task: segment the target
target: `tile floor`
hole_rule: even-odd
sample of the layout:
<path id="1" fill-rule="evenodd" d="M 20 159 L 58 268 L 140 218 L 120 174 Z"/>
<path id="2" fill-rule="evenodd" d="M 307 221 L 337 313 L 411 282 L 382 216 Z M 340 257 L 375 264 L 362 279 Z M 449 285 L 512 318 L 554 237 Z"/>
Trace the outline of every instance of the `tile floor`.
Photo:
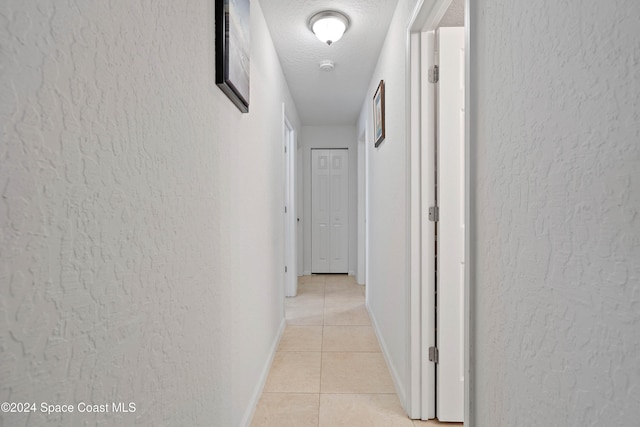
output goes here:
<path id="1" fill-rule="evenodd" d="M 315 275 L 300 277 L 297 298 L 286 298 L 285 307 L 287 325 L 282 337 L 252 423 L 252 427 L 406 427 L 448 425 L 454 426 L 462 424 L 442 424 L 432 421 L 412 421 L 405 414 L 396 395 L 393 383 L 372 327 L 365 305 L 364 286 L 357 285 L 352 275 Z"/>

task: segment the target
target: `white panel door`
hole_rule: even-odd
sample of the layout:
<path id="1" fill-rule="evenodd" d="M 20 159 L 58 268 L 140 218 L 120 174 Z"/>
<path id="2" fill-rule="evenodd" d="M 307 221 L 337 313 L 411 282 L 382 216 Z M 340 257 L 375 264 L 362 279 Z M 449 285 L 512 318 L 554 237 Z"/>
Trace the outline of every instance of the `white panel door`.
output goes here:
<path id="1" fill-rule="evenodd" d="M 348 273 L 348 150 L 344 149 L 329 150 L 323 149 L 312 149 L 312 156 L 312 273 Z"/>
<path id="2" fill-rule="evenodd" d="M 463 317 L 464 281 L 464 115 L 464 28 L 439 28 L 437 37 L 438 43 L 440 79 L 437 86 L 438 94 L 438 142 L 438 192 L 439 218 L 437 236 L 438 251 L 437 256 L 437 344 L 439 354 L 439 362 L 437 366 L 437 418 L 441 421 L 462 422 L 464 411 L 464 325 Z"/>
<path id="3" fill-rule="evenodd" d="M 312 228 L 312 273 L 325 273 L 330 272 L 330 255 L 329 251 L 330 231 L 330 181 L 331 177 L 330 170 L 330 158 L 331 150 L 312 150 Z"/>
<path id="4" fill-rule="evenodd" d="M 348 273 L 348 193 L 349 189 L 348 174 L 348 151 L 345 149 L 331 151 L 331 208 L 330 220 L 332 233 L 331 236 L 331 257 L 330 273 Z"/>

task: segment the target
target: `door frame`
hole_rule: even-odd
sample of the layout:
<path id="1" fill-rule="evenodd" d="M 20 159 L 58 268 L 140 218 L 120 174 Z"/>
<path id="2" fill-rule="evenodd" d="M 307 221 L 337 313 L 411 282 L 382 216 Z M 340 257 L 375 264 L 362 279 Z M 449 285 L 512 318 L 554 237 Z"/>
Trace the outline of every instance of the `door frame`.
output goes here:
<path id="1" fill-rule="evenodd" d="M 366 284 L 367 258 L 367 230 L 366 226 L 367 208 L 366 210 L 367 203 L 366 188 L 367 190 L 366 175 L 366 131 L 363 131 L 358 138 L 357 147 L 357 169 L 356 173 L 357 179 L 357 218 L 356 222 L 357 228 L 357 252 L 356 277 L 356 282 L 361 285 Z"/>
<path id="2" fill-rule="evenodd" d="M 297 249 L 296 254 L 297 260 L 296 264 L 297 268 L 296 273 L 299 276 L 303 275 L 304 267 L 304 232 L 303 221 L 301 221 L 301 216 L 303 219 L 303 204 L 304 196 L 303 192 L 304 188 L 303 184 L 304 180 L 303 169 L 304 162 L 303 161 L 303 147 L 299 146 L 296 137 L 296 170 L 295 179 L 296 209 L 296 239 Z"/>
<path id="3" fill-rule="evenodd" d="M 311 198 L 310 205 L 310 214 L 309 221 L 311 225 L 310 242 L 310 256 L 311 254 L 310 266 L 311 274 L 331 274 L 335 273 L 340 274 L 355 275 L 355 271 L 352 272 L 349 268 L 351 259 L 351 247 L 352 243 L 350 237 L 351 233 L 350 231 L 353 226 L 351 219 L 351 202 L 350 198 L 351 192 L 351 169 L 349 151 L 349 147 L 336 148 L 326 147 L 311 147 L 309 151 L 310 153 L 310 166 L 309 170 L 310 176 L 310 194 Z M 314 216 L 316 212 L 314 206 L 313 184 L 315 177 L 313 172 L 314 168 L 313 155 L 315 151 L 344 151 L 346 155 L 345 167 L 347 168 L 346 178 L 347 182 L 347 189 L 346 218 L 345 222 L 347 231 L 347 238 L 345 251 L 346 265 L 346 271 L 341 271 L 337 272 L 329 271 L 325 272 L 317 271 L 313 268 L 314 260 L 313 253 L 314 255 Z M 357 232 L 356 234 L 356 250 L 357 248 Z M 332 229 L 328 232 L 332 235 Z M 331 241 L 329 247 L 333 246 Z M 330 259 L 328 264 L 331 265 Z"/>
<path id="4" fill-rule="evenodd" d="M 284 267 L 285 297 L 293 297 L 297 295 L 297 238 L 296 234 L 297 230 L 296 201 L 296 170 L 295 165 L 296 161 L 296 134 L 295 130 L 287 116 L 284 102 L 282 108 L 283 135 L 284 155 L 284 173 L 285 177 L 283 218 L 284 224 Z"/>
<path id="5" fill-rule="evenodd" d="M 410 183 L 409 218 L 410 282 L 409 381 L 409 396 L 406 407 L 409 417 L 417 419 L 429 419 L 435 417 L 435 368 L 422 371 L 428 359 L 428 348 L 435 345 L 435 316 L 433 292 L 423 292 L 423 289 L 435 289 L 435 255 L 434 251 L 435 237 L 433 227 L 421 227 L 428 216 L 428 209 L 435 200 L 434 177 L 435 160 L 429 152 L 436 140 L 428 135 L 433 129 L 433 124 L 422 122 L 423 117 L 432 118 L 435 92 L 433 88 L 422 84 L 422 78 L 433 63 L 433 44 L 426 33 L 434 31 L 448 8 L 452 0 L 418 0 L 407 26 L 406 73 L 407 132 L 410 140 L 407 152 L 408 178 Z M 465 167 L 465 229 L 464 250 L 465 254 L 464 315 L 464 367 L 465 379 L 464 402 L 464 426 L 472 426 L 473 353 L 473 331 L 471 321 L 473 317 L 473 295 L 470 283 L 473 261 L 470 245 L 473 226 L 471 221 L 472 201 L 470 192 L 471 164 L 471 133 L 472 113 L 471 61 L 472 55 L 470 16 L 475 12 L 471 0 L 465 0 Z"/>

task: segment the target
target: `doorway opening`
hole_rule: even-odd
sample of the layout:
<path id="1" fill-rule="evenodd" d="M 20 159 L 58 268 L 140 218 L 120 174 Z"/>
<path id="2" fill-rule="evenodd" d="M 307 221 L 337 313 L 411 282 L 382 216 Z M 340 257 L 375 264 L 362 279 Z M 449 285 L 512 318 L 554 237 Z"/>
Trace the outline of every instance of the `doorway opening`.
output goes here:
<path id="1" fill-rule="evenodd" d="M 296 154 L 296 137 L 294 129 L 286 115 L 284 103 L 283 104 L 283 130 L 284 152 L 285 177 L 284 200 L 284 263 L 285 297 L 294 297 L 297 293 L 297 229 L 296 202 L 296 170 L 295 166 Z"/>
<path id="2" fill-rule="evenodd" d="M 322 273 L 348 273 L 349 269 L 349 156 L 348 149 L 311 149 L 311 220 L 312 224 L 311 245 L 311 272 L 315 274 Z"/>
<path id="3" fill-rule="evenodd" d="M 409 89 L 411 145 L 411 226 L 420 237 L 411 243 L 412 260 L 419 259 L 411 264 L 411 351 L 410 355 L 411 395 L 408 404 L 409 415 L 413 418 L 458 422 L 469 420 L 469 313 L 468 228 L 468 155 L 468 91 L 469 61 L 468 0 L 425 0 L 417 6 L 409 27 Z"/>

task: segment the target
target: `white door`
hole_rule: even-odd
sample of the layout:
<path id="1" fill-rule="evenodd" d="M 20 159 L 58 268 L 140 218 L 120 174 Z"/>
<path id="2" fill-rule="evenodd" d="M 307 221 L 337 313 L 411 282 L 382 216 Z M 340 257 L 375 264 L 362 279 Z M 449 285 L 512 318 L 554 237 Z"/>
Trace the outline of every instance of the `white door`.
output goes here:
<path id="1" fill-rule="evenodd" d="M 439 28 L 437 38 L 439 61 L 439 81 L 437 85 L 438 113 L 438 138 L 437 194 L 439 209 L 439 217 L 437 231 L 437 343 L 439 358 L 437 366 L 437 418 L 441 421 L 462 422 L 464 413 L 464 233 L 465 226 L 464 218 L 464 125 L 465 121 L 464 100 L 464 28 Z"/>
<path id="2" fill-rule="evenodd" d="M 296 256 L 297 252 L 296 248 L 297 244 L 296 233 L 297 224 L 296 210 L 295 159 L 295 149 L 296 145 L 295 138 L 295 132 L 285 115 L 284 122 L 284 136 L 285 144 L 284 149 L 285 159 L 285 199 L 284 216 L 285 242 L 284 247 L 285 251 L 284 255 L 285 263 L 285 296 L 292 297 L 297 295 L 297 267 Z"/>
<path id="3" fill-rule="evenodd" d="M 312 273 L 348 273 L 348 150 L 344 149 L 312 149 L 312 259 Z"/>
<path id="4" fill-rule="evenodd" d="M 304 196 L 302 192 L 303 188 L 303 180 L 302 167 L 296 167 L 296 186 L 295 184 L 296 192 L 296 210 L 297 256 L 297 275 L 302 275 L 304 270 L 303 265 L 304 254 L 303 251 L 304 246 L 303 235 L 303 224 L 301 220 L 303 209 L 302 201 L 304 200 Z M 303 150 L 301 147 L 297 149 L 296 165 L 303 165 Z"/>

